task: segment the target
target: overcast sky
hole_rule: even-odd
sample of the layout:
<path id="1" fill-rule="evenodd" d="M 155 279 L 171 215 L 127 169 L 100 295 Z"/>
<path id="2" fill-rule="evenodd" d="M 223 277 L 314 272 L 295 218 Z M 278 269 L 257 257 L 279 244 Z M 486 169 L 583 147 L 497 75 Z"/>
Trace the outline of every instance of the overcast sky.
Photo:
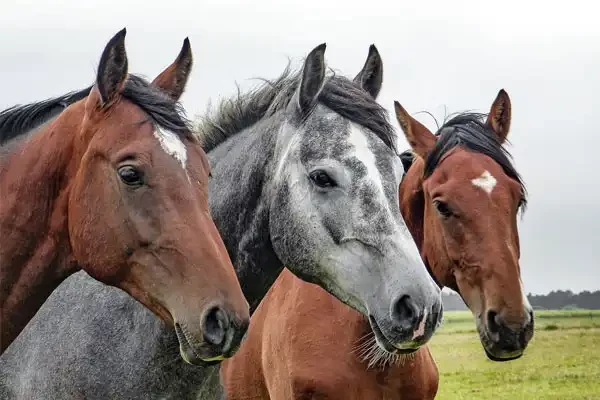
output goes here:
<path id="1" fill-rule="evenodd" d="M 600 290 L 600 270 L 597 255 L 600 196 L 597 155 L 600 141 L 594 113 L 600 113 L 600 26 L 594 1 L 576 0 L 551 4 L 546 1 L 400 1 L 312 0 L 294 1 L 238 0 L 166 1 L 142 0 L 77 0 L 30 1 L 3 0 L 0 16 L 0 109 L 65 93 L 92 84 L 98 60 L 107 41 L 120 29 L 127 26 L 126 43 L 131 71 L 152 78 L 175 59 L 184 38 L 189 35 L 196 62 L 183 101 L 190 116 L 203 112 L 209 102 L 234 93 L 236 81 L 244 87 L 256 84 L 250 77 L 275 77 L 283 70 L 289 57 L 297 62 L 319 43 L 327 42 L 326 59 L 331 68 L 353 77 L 363 65 L 370 43 L 376 43 L 384 62 L 384 85 L 378 101 L 391 111 L 394 99 L 400 101 L 411 114 L 426 109 L 442 121 L 444 113 L 468 110 L 487 111 L 500 88 L 506 88 L 513 103 L 513 118 L 509 137 L 517 168 L 523 175 L 530 193 L 530 206 L 520 225 L 522 254 L 521 267 L 526 291 L 541 293 L 558 288 L 575 290 Z M 415 116 L 433 130 L 436 124 L 424 113 Z"/>

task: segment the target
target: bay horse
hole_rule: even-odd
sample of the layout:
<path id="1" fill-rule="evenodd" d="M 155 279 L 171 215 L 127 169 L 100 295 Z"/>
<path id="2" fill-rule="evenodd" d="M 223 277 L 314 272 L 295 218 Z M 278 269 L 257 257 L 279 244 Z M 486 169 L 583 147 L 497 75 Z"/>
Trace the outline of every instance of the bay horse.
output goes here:
<path id="1" fill-rule="evenodd" d="M 5 351 L 59 284 L 70 275 L 81 269 L 97 280 L 121 289 L 173 327 L 179 339 L 181 356 L 188 362 L 199 364 L 229 356 L 237 349 L 249 322 L 249 309 L 229 258 L 208 209 L 208 178 L 210 171 L 208 160 L 176 100 L 183 92 L 192 64 L 192 53 L 187 39 L 177 60 L 158 77 L 154 86 L 138 76 L 129 74 L 124 28 L 108 42 L 101 56 L 95 85 L 64 100 L 71 103 L 66 108 L 51 101 L 40 107 L 13 108 L 1 114 L 2 142 L 7 148 L 0 161 L 0 302 L 1 352 Z M 32 119 L 52 119 L 36 130 L 26 123 L 28 113 Z"/>
<path id="2" fill-rule="evenodd" d="M 518 209 L 526 203 L 525 187 L 502 145 L 508 135 L 511 118 L 511 103 L 507 93 L 501 89 L 486 119 L 480 114 L 460 114 L 447 122 L 435 135 L 413 118 L 396 101 L 395 108 L 397 118 L 413 150 L 401 154 L 408 172 L 400 185 L 400 203 L 402 212 L 425 261 L 436 281 L 459 292 L 475 316 L 481 342 L 489 358 L 496 361 L 512 360 L 521 356 L 533 334 L 533 312 L 522 290 L 519 267 Z M 439 379 L 436 363 L 426 345 L 411 356 L 400 356 L 387 353 L 375 345 L 368 320 L 315 285 L 300 280 L 288 271 L 283 271 L 253 315 L 247 338 L 234 357 L 222 363 L 221 373 L 228 400 L 269 399 L 420 400 L 436 398 Z"/>
<path id="3" fill-rule="evenodd" d="M 382 64 L 376 49 L 371 50 L 362 70 L 354 79 L 326 72 L 324 43 L 310 52 L 298 72 L 288 69 L 278 78 L 222 102 L 198 124 L 199 137 L 211 161 L 210 210 L 231 257 L 252 312 L 256 308 L 285 265 L 298 276 L 316 284 L 367 316 L 383 346 L 395 352 L 409 352 L 424 344 L 438 327 L 442 313 L 440 289 L 429 275 L 399 211 L 398 190 L 403 168 L 395 147 L 397 137 L 386 110 L 375 101 L 372 94 L 380 91 Z M 0 395 L 4 389 L 6 398 L 120 398 L 216 399 L 222 394 L 218 366 L 195 368 L 173 358 L 174 335 L 152 315 L 125 296 L 80 274 L 62 283 L 13 346 L 0 360 Z M 90 308 L 86 313 L 75 307 L 78 302 Z"/>

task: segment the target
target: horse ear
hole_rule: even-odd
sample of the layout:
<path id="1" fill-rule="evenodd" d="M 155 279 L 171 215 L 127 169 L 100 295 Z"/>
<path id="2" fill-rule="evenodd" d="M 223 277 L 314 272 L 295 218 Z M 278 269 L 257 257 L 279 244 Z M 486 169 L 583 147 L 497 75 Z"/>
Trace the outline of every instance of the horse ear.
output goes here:
<path id="1" fill-rule="evenodd" d="M 418 121 L 408 114 L 408 112 L 401 106 L 399 102 L 395 101 L 394 106 L 397 119 L 402 130 L 413 151 L 422 158 L 425 159 L 429 153 L 434 147 L 437 141 L 437 140 L 434 134 Z"/>
<path id="2" fill-rule="evenodd" d="M 123 28 L 108 42 L 102 54 L 97 74 L 96 84 L 102 104 L 109 102 L 114 99 L 116 95 L 120 92 L 124 85 L 127 77 L 128 67 L 128 61 L 125 46 L 125 42 L 126 28 Z"/>
<path id="3" fill-rule="evenodd" d="M 505 141 L 509 132 L 511 121 L 511 102 L 507 92 L 503 89 L 501 89 L 491 107 L 486 123 L 496 133 L 501 144 Z"/>
<path id="4" fill-rule="evenodd" d="M 401 161 L 405 172 L 409 170 L 412 165 L 414 161 L 414 157 L 413 153 L 409 151 L 405 151 L 399 155 Z"/>
<path id="5" fill-rule="evenodd" d="M 175 61 L 153 80 L 152 84 L 164 91 L 175 101 L 179 100 L 185 89 L 191 70 L 193 62 L 192 52 L 189 39 L 185 38 L 182 48 L 178 56 Z"/>
<path id="6" fill-rule="evenodd" d="M 376 99 L 381 89 L 383 76 L 383 66 L 381 57 L 377 49 L 373 43 L 369 48 L 369 51 L 367 59 L 362 69 L 353 80 L 357 83 L 375 99 Z"/>
<path id="7" fill-rule="evenodd" d="M 324 85 L 325 77 L 325 64 L 324 55 L 326 47 L 326 43 L 322 43 L 310 52 L 305 61 L 302 73 L 298 96 L 298 104 L 301 114 L 307 114 L 315 104 L 318 96 Z"/>

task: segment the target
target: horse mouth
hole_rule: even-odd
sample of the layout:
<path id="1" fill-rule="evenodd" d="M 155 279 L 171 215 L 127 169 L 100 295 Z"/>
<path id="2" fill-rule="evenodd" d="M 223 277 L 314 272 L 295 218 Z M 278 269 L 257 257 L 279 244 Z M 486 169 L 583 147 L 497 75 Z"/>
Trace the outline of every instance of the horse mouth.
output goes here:
<path id="1" fill-rule="evenodd" d="M 389 353 L 397 355 L 407 355 L 415 353 L 419 348 L 410 348 L 402 349 L 395 346 L 385 335 L 377 323 L 376 319 L 372 316 L 369 316 L 369 321 L 376 340 L 378 345 L 384 350 Z"/>
<path id="2" fill-rule="evenodd" d="M 197 350 L 195 350 L 188 337 L 186 333 L 185 327 L 181 326 L 179 323 L 175 323 L 175 330 L 180 346 L 180 355 L 183 360 L 187 363 L 191 365 L 206 367 L 216 365 L 220 363 L 224 359 L 223 356 L 219 356 L 210 358 L 204 358 L 199 355 Z"/>
<path id="3" fill-rule="evenodd" d="M 518 359 L 522 357 L 523 353 L 519 351 L 507 354 L 506 356 L 498 357 L 492 354 L 484 345 L 484 350 L 486 355 L 491 361 L 498 362 L 503 362 L 510 361 Z"/>
<path id="4" fill-rule="evenodd" d="M 495 362 L 503 362 L 510 361 L 518 359 L 522 357 L 524 353 L 524 349 L 519 349 L 509 350 L 503 349 L 495 344 L 493 340 L 489 336 L 487 332 L 485 327 L 478 324 L 477 327 L 478 333 L 480 338 L 480 342 L 488 359 Z"/>

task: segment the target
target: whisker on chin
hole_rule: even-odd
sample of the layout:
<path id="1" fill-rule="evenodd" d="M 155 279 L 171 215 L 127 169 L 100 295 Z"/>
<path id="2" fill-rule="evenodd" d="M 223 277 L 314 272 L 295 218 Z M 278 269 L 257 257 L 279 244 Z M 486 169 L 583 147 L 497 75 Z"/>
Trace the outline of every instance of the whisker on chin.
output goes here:
<path id="1" fill-rule="evenodd" d="M 377 343 L 377 341 L 373 332 L 370 332 L 357 340 L 351 352 L 358 356 L 361 361 L 367 363 L 367 369 L 375 368 L 377 367 L 383 369 L 389 366 L 402 366 L 407 361 L 414 359 L 416 353 L 406 354 L 393 354 L 382 349 Z"/>

